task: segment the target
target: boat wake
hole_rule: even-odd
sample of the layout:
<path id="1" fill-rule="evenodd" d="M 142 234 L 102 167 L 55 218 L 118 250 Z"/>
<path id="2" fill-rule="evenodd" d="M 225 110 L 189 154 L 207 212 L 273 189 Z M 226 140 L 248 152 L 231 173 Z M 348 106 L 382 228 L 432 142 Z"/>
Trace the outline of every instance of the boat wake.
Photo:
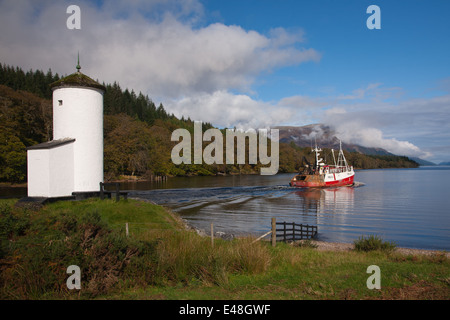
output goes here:
<path id="1" fill-rule="evenodd" d="M 172 203 L 187 202 L 198 199 L 228 199 L 245 196 L 276 196 L 287 192 L 291 192 L 292 188 L 286 185 L 276 185 L 274 186 L 256 186 L 226 187 L 204 188 L 172 189 L 164 189 L 140 191 L 131 191 L 129 195 L 151 200 L 159 204 Z"/>
<path id="2" fill-rule="evenodd" d="M 354 182 L 352 186 L 354 188 L 365 186 L 365 183 L 361 182 L 355 181 Z"/>

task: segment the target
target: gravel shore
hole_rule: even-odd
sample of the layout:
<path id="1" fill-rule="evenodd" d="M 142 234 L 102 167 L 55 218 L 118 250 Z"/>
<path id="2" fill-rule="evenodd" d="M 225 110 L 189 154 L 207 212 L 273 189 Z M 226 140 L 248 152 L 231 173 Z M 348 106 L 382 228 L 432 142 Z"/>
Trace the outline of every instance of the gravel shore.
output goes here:
<path id="1" fill-rule="evenodd" d="M 312 240 L 311 239 L 311 243 L 316 246 L 317 246 L 317 250 L 326 251 L 349 251 L 354 249 L 354 245 L 349 243 L 337 243 Z M 396 252 L 407 255 L 427 255 L 431 256 L 432 255 L 445 253 L 446 257 L 450 257 L 450 253 L 445 251 L 433 250 L 418 249 L 406 248 L 396 248 L 395 251 Z"/>

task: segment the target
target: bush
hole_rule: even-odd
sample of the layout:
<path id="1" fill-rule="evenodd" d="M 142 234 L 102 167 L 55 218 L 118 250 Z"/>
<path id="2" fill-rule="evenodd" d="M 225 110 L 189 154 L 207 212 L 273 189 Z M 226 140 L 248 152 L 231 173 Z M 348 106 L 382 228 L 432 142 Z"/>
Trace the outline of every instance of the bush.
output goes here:
<path id="1" fill-rule="evenodd" d="M 386 242 L 384 241 L 379 237 L 375 235 L 371 235 L 366 238 L 363 236 L 354 241 L 355 250 L 368 252 L 369 251 L 377 251 L 375 250 L 384 251 L 388 251 L 388 252 L 393 250 L 396 248 L 396 244 L 392 242 Z"/>
<path id="2" fill-rule="evenodd" d="M 14 214 L 11 205 L 7 203 L 0 203 L 0 259 L 4 258 L 8 250 L 9 243 L 15 238 L 24 234 L 29 225 L 28 219 L 25 216 L 25 212 L 21 215 Z"/>
<path id="3" fill-rule="evenodd" d="M 81 268 L 81 277 L 82 293 L 91 297 L 106 293 L 118 283 L 120 277 L 133 257 L 137 256 L 140 247 L 136 240 L 129 239 L 122 233 L 109 229 L 96 210 L 91 210 L 82 214 L 70 212 L 61 212 L 51 213 L 41 212 L 29 215 L 26 210 L 13 209 L 2 207 L 0 211 L 0 234 L 1 240 L 0 255 L 0 297 L 5 298 L 33 299 L 48 296 L 67 296 L 75 293 L 67 288 L 66 281 L 69 276 L 66 272 L 67 266 L 76 265 Z M 128 268 L 127 273 L 133 273 L 132 268 Z"/>

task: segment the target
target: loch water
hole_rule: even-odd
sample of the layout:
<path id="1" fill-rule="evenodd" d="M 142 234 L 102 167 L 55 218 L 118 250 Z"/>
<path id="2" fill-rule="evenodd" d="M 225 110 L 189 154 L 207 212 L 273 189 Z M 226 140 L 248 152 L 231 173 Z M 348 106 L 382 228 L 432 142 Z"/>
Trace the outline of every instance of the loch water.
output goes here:
<path id="1" fill-rule="evenodd" d="M 192 226 L 208 233 L 212 222 L 216 232 L 238 235 L 250 235 L 259 236 L 270 230 L 271 218 L 275 217 L 279 221 L 293 222 L 318 226 L 317 240 L 351 243 L 361 236 L 376 235 L 387 241 L 393 241 L 400 247 L 446 250 L 450 250 L 450 193 L 447 181 L 450 181 L 450 167 L 435 166 L 410 169 L 386 169 L 356 170 L 355 186 L 323 189 L 302 189 L 289 187 L 289 182 L 293 174 L 279 174 L 272 176 L 249 175 L 241 176 L 173 178 L 166 182 L 152 183 L 125 183 L 120 188 L 130 190 L 130 197 L 144 198 L 165 206 L 176 212 Z"/>
<path id="2" fill-rule="evenodd" d="M 317 240 L 351 243 L 362 236 L 376 235 L 387 241 L 393 241 L 400 247 L 445 250 L 450 250 L 450 191 L 447 181 L 450 181 L 450 166 L 431 166 L 412 169 L 384 169 L 356 170 L 355 186 L 349 187 L 318 189 L 304 189 L 288 187 L 293 174 L 279 174 L 271 176 L 251 175 L 231 176 L 178 177 L 162 182 L 123 182 L 120 186 L 121 190 L 129 190 L 129 197 L 143 198 L 165 206 L 176 212 L 192 226 L 208 233 L 213 222 L 215 232 L 223 232 L 227 234 L 260 236 L 270 230 L 272 217 L 279 221 L 293 222 L 318 226 Z M 0 188 L 0 197 L 19 197 L 26 196 L 26 187 L 17 188 Z"/>

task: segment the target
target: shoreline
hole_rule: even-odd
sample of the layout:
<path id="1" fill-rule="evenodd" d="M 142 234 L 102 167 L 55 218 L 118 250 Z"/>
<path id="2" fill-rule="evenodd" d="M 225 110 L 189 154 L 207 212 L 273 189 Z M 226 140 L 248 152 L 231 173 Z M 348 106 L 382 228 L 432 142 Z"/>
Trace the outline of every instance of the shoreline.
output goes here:
<path id="1" fill-rule="evenodd" d="M 311 243 L 320 251 L 333 251 L 338 252 L 340 251 L 349 252 L 354 250 L 354 243 L 332 242 L 311 239 Z M 401 247 L 397 247 L 392 251 L 395 253 L 399 253 L 405 255 L 424 255 L 429 256 L 443 254 L 448 258 L 450 258 L 450 254 L 447 250 L 411 248 Z M 159 205 L 164 208 L 166 212 L 183 224 L 185 229 L 193 231 L 203 237 L 211 237 L 205 230 L 194 227 L 186 220 L 168 208 L 162 205 Z M 231 240 L 235 238 L 244 237 L 243 235 L 236 235 L 229 233 L 219 232 L 215 232 L 214 237 L 226 240 Z M 147 202 L 156 205 L 158 205 L 151 200 L 134 197 L 132 199 Z M 253 234 L 248 236 L 257 238 Z M 268 241 L 263 239 L 260 241 Z"/>
<path id="2" fill-rule="evenodd" d="M 348 243 L 328 242 L 317 240 L 311 240 L 312 245 L 317 245 L 317 250 L 324 251 L 350 251 L 354 250 L 354 244 Z M 394 253 L 398 253 L 406 255 L 423 255 L 430 256 L 438 254 L 444 254 L 448 258 L 450 257 L 450 253 L 445 250 L 428 249 L 410 248 L 400 247 L 396 247 L 393 251 Z"/>
<path id="3" fill-rule="evenodd" d="M 319 251 L 348 252 L 355 251 L 353 243 L 333 242 L 318 240 L 311 239 L 310 243 Z M 450 254 L 447 250 L 441 249 L 423 249 L 417 248 L 397 247 L 391 252 L 395 253 L 399 253 L 406 256 L 411 255 L 421 255 L 430 256 L 444 254 L 448 258 L 450 258 Z M 193 230 L 199 235 L 203 237 L 211 237 L 205 230 L 195 228 L 191 225 L 184 219 L 180 217 L 175 213 L 171 213 L 176 215 L 181 219 L 188 230 Z M 220 238 L 226 240 L 231 240 L 235 238 L 246 237 L 245 235 L 236 235 L 228 233 L 220 232 L 216 232 L 214 235 L 215 238 Z M 271 242 L 271 241 L 263 238 L 261 241 Z M 257 238 L 257 236 L 253 235 L 247 235 L 251 237 Z M 299 240 L 295 242 L 304 241 L 306 240 Z"/>
<path id="4" fill-rule="evenodd" d="M 165 175 L 166 179 L 180 178 L 199 177 L 205 176 L 209 177 L 238 176 L 244 176 L 261 175 L 256 171 L 254 172 L 230 172 L 232 173 L 217 172 L 216 174 L 206 175 L 191 174 L 187 175 Z M 104 182 L 112 183 L 133 182 L 154 182 L 158 180 L 154 180 L 147 178 L 142 177 L 144 176 L 132 176 L 122 175 L 123 178 L 108 180 Z M 358 168 L 354 167 L 354 171 L 369 170 L 373 170 L 396 169 L 416 169 L 420 167 L 437 167 L 440 165 L 430 166 L 406 167 L 387 167 L 377 168 L 379 167 L 373 168 Z M 276 174 L 291 174 L 293 175 L 298 174 L 298 171 L 294 171 L 292 172 L 279 172 Z"/>
<path id="5" fill-rule="evenodd" d="M 114 179 L 109 180 L 105 179 L 104 183 L 118 183 L 141 182 L 162 182 L 159 180 L 154 180 L 147 178 L 143 178 L 143 176 L 129 176 L 123 175 L 124 178 Z M 450 167 L 446 165 L 426 165 L 428 166 L 410 167 L 395 167 L 373 168 L 354 168 L 355 171 L 366 170 L 374 170 L 397 169 L 416 169 L 420 167 Z M 245 176 L 260 175 L 260 172 L 250 172 L 240 173 L 238 172 L 226 173 L 219 172 L 215 174 L 205 175 L 209 177 L 230 176 Z M 23 182 L 0 182 L 0 188 L 14 188 L 27 187 L 27 181 Z M 160 177 L 165 177 L 166 181 L 170 178 L 170 179 L 177 178 L 196 177 L 200 177 L 204 175 L 193 174 L 189 175 L 174 175 L 157 176 Z M 298 174 L 298 171 L 292 172 L 279 172 L 276 174 Z"/>

